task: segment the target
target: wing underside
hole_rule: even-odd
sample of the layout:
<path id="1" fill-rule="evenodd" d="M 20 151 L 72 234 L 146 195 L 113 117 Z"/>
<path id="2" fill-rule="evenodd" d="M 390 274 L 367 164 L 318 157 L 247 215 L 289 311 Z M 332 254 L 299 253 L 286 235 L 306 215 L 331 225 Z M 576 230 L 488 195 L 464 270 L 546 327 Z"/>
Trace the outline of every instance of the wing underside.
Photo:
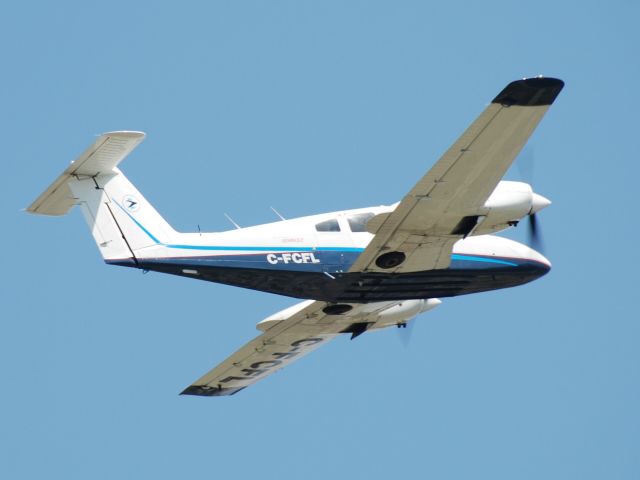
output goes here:
<path id="1" fill-rule="evenodd" d="M 454 243 L 468 234 L 486 202 L 564 85 L 561 80 L 541 77 L 515 81 L 506 86 L 439 160 L 417 183 L 391 213 L 372 219 L 370 232 L 376 235 L 349 271 L 407 272 L 447 268 Z"/>
<path id="2" fill-rule="evenodd" d="M 181 394 L 207 396 L 218 396 L 231 395 L 260 380 L 309 353 L 339 334 L 327 325 L 323 325 L 320 321 L 325 315 L 321 309 L 327 305 L 323 302 L 312 302 L 289 318 L 277 323 L 262 334 L 249 342 L 212 370 L 184 390 Z"/>
<path id="3" fill-rule="evenodd" d="M 337 305 L 319 301 L 305 301 L 277 314 L 278 318 L 274 320 L 268 319 L 257 325 L 264 332 L 246 344 L 220 364 L 184 390 L 181 394 L 205 396 L 219 396 L 232 395 L 301 358 L 332 339 L 342 334 L 349 334 L 354 338 L 367 330 L 387 327 L 408 321 L 420 313 L 431 309 L 440 304 L 438 299 L 382 302 L 366 304 L 343 304 Z"/>

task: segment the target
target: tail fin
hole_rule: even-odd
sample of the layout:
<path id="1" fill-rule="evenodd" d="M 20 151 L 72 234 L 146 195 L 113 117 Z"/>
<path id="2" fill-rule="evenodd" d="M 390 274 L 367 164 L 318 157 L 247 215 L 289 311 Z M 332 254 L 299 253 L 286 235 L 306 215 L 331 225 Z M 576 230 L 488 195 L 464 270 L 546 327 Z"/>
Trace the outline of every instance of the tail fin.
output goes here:
<path id="1" fill-rule="evenodd" d="M 138 145 L 144 140 L 145 134 L 141 132 L 112 132 L 104 134 L 60 175 L 27 209 L 29 213 L 58 216 L 66 214 L 76 204 L 80 206 L 103 258 L 111 263 L 119 263 L 129 265 L 137 265 L 137 257 L 142 249 L 164 243 L 169 243 L 177 234 L 118 169 L 117 165 Z"/>

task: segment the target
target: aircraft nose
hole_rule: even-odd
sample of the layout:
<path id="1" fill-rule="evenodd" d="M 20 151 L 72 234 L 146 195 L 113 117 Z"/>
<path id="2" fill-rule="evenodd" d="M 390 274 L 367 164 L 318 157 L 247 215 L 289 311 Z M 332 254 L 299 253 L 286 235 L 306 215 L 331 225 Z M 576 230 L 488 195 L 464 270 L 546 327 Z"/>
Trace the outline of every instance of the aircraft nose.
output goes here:
<path id="1" fill-rule="evenodd" d="M 535 271 L 540 276 L 544 275 L 550 271 L 552 267 L 551 262 L 544 256 L 540 253 L 533 249 L 529 249 L 527 256 L 528 261 L 527 263 L 527 267 Z"/>
<path id="2" fill-rule="evenodd" d="M 546 261 L 547 262 L 541 262 L 537 263 L 537 267 L 540 271 L 542 276 L 543 275 L 547 273 L 551 270 L 552 266 L 551 266 L 550 262 Z"/>
<path id="3" fill-rule="evenodd" d="M 531 249 L 530 254 L 530 258 L 535 261 L 544 265 L 549 269 L 552 267 L 551 262 L 543 255 L 539 252 L 535 250 Z"/>

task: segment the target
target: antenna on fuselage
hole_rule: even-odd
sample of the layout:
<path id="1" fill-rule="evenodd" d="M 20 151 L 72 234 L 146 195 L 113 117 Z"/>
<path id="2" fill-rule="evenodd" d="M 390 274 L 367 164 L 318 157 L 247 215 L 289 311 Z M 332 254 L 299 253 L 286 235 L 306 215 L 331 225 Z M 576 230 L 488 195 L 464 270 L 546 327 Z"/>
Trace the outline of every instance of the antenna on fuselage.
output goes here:
<path id="1" fill-rule="evenodd" d="M 226 213 L 224 213 L 224 215 L 236 228 L 237 229 L 241 229 L 242 227 L 238 224 Z"/>
<path id="2" fill-rule="evenodd" d="M 286 219 L 272 206 L 270 206 L 270 208 L 281 220 L 285 221 Z"/>

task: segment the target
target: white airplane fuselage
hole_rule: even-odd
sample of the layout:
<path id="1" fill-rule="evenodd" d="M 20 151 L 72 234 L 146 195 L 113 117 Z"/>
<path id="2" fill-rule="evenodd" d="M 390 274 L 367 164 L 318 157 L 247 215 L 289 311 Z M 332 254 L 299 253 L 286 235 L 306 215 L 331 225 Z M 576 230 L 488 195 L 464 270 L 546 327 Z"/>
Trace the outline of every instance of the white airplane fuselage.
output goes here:
<path id="1" fill-rule="evenodd" d="M 180 233 L 164 240 L 161 232 L 155 232 L 136 221 L 137 226 L 151 244 L 142 251 L 138 259 L 106 259 L 109 264 L 128 266 L 259 290 L 299 298 L 337 302 L 365 303 L 379 301 L 447 297 L 520 285 L 536 279 L 549 271 L 550 263 L 545 257 L 527 246 L 511 240 L 491 235 L 470 236 L 454 244 L 449 267 L 444 269 L 403 273 L 349 272 L 350 268 L 374 236 L 365 229 L 368 219 L 394 210 L 391 205 L 315 215 L 216 233 Z M 117 204 L 127 214 L 127 202 Z"/>

